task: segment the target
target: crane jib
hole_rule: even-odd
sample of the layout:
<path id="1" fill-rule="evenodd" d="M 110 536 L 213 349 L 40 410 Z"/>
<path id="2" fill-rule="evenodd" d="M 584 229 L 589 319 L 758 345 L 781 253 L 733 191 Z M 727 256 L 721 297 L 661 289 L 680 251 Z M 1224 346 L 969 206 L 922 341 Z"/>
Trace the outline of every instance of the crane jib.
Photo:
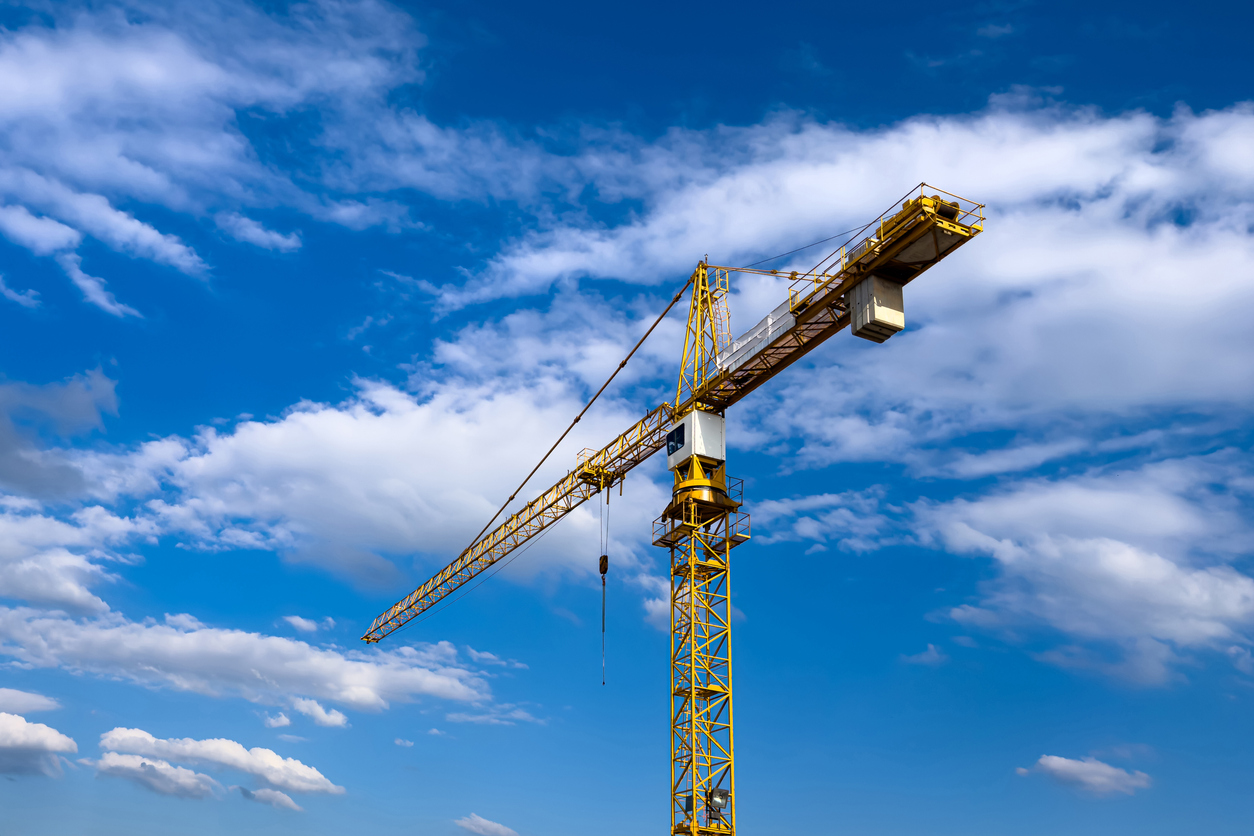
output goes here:
<path id="1" fill-rule="evenodd" d="M 605 488 L 622 480 L 629 471 L 663 448 L 674 416 L 687 414 L 695 405 L 722 412 L 852 322 L 851 291 L 870 278 L 903 286 L 983 231 L 983 206 L 952 195 L 943 200 L 922 183 L 897 210 L 896 205 L 863 228 L 868 234 L 850 247 L 842 247 L 806 274 L 791 273 L 788 298 L 765 318 L 719 351 L 703 383 L 680 404 L 663 403 L 601 450 L 582 458 L 575 469 L 499 526 L 478 539 L 447 567 L 374 620 L 362 640 L 375 643 L 431 608 Z M 780 271 L 701 265 L 705 270 L 780 275 Z"/>
<path id="2" fill-rule="evenodd" d="M 606 487 L 618 482 L 631 470 L 664 446 L 666 433 L 670 428 L 673 411 L 671 404 L 665 402 L 654 409 L 635 425 L 602 449 L 583 459 L 578 467 L 502 524 L 473 543 L 452 563 L 404 599 L 376 618 L 362 639 L 368 642 L 376 642 L 427 610 Z"/>

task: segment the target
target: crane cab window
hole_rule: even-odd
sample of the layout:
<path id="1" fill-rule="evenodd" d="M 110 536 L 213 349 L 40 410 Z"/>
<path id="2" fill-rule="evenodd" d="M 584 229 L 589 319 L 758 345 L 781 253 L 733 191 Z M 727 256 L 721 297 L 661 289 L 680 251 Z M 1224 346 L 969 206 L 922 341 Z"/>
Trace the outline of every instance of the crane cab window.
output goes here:
<path id="1" fill-rule="evenodd" d="M 673 454 L 680 450 L 684 447 L 685 437 L 685 425 L 681 423 L 668 432 L 666 438 L 668 456 Z"/>

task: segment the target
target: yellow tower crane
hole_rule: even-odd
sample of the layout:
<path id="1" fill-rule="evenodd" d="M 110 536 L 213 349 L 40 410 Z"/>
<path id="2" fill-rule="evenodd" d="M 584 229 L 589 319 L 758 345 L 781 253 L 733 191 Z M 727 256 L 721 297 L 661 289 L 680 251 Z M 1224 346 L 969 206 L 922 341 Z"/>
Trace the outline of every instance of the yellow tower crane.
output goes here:
<path id="1" fill-rule="evenodd" d="M 789 273 L 788 297 L 755 326 L 733 340 L 729 329 L 728 282 L 731 272 L 780 275 L 780 271 L 713 266 L 703 259 L 672 305 L 691 287 L 687 328 L 675 401 L 661 404 L 600 450 L 581 453 L 576 468 L 493 530 L 485 529 L 451 564 L 374 620 L 363 641 L 376 643 L 433 606 L 592 497 L 622 482 L 628 472 L 664 447 L 674 479 L 672 499 L 653 526 L 653 544 L 668 549 L 671 581 L 671 834 L 687 836 L 735 836 L 736 804 L 730 633 L 730 552 L 750 538 L 749 518 L 742 508 L 742 481 L 726 476 L 725 410 L 847 325 L 856 336 L 881 343 L 904 328 L 903 286 L 983 230 L 984 206 L 920 183 L 901 201 L 862 228 L 810 271 Z"/>

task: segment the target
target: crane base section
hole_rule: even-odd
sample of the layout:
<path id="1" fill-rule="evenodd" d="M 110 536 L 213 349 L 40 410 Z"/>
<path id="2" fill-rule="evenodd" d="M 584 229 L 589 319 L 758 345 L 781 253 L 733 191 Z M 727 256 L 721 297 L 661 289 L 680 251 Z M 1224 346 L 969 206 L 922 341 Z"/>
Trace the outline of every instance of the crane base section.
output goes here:
<path id="1" fill-rule="evenodd" d="M 654 543 L 670 550 L 671 578 L 672 825 L 672 836 L 735 836 L 735 800 L 731 677 L 729 560 L 731 550 L 749 539 L 749 516 L 739 510 L 738 490 L 735 501 L 706 501 L 697 493 L 687 493 L 685 499 L 674 501 L 654 524 Z"/>

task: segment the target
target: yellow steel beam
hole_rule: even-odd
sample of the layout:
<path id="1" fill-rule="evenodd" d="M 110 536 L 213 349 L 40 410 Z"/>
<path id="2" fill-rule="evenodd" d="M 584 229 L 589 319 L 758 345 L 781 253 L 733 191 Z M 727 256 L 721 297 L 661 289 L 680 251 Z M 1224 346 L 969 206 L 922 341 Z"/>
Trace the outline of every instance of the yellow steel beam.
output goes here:
<path id="1" fill-rule="evenodd" d="M 371 643 L 376 642 L 398 629 L 563 517 L 602 489 L 620 481 L 626 474 L 663 446 L 672 421 L 673 409 L 669 403 L 664 403 L 653 410 L 635 425 L 600 450 L 584 458 L 580 465 L 506 521 L 471 544 L 459 557 L 420 587 L 376 618 L 362 639 Z"/>
<path id="2" fill-rule="evenodd" d="M 676 403 L 676 414 L 683 415 L 698 404 L 720 411 L 733 404 L 849 324 L 848 291 L 870 275 L 877 275 L 905 285 L 983 231 L 984 206 L 920 183 L 898 209 L 896 205 L 863 228 L 868 233 L 852 246 L 839 249 L 808 273 L 791 273 L 787 314 L 793 323 L 746 364 L 733 369 L 721 366 L 720 360 L 729 359 L 730 349 L 715 359 L 714 368 L 687 400 Z M 780 271 L 707 266 L 707 270 L 780 275 Z"/>
<path id="3" fill-rule="evenodd" d="M 840 249 L 810 272 L 792 274 L 787 309 L 791 324 L 743 365 L 733 369 L 719 366 L 729 349 L 726 302 L 728 273 L 737 272 L 779 275 L 778 271 L 698 265 L 693 283 L 700 277 L 705 289 L 694 293 L 697 317 L 690 308 L 688 340 L 683 365 L 688 384 L 681 380 L 676 404 L 661 403 L 633 427 L 593 455 L 509 519 L 471 544 L 447 567 L 373 621 L 363 640 L 375 643 L 431 607 L 558 520 L 607 485 L 617 481 L 663 446 L 665 435 L 675 417 L 698 407 L 722 412 L 850 323 L 846 292 L 872 273 L 906 284 L 983 230 L 983 206 L 921 183 L 897 209 L 897 204 L 864 227 L 865 235 L 852 246 Z"/>
<path id="4" fill-rule="evenodd" d="M 748 515 L 690 498 L 658 520 L 664 532 L 676 530 L 665 523 L 670 517 L 695 521 L 679 530 L 678 537 L 660 537 L 654 544 L 669 546 L 671 571 L 671 692 L 672 714 L 671 747 L 671 834 L 690 836 L 734 836 L 736 807 L 730 631 L 730 550 L 749 538 Z"/>

